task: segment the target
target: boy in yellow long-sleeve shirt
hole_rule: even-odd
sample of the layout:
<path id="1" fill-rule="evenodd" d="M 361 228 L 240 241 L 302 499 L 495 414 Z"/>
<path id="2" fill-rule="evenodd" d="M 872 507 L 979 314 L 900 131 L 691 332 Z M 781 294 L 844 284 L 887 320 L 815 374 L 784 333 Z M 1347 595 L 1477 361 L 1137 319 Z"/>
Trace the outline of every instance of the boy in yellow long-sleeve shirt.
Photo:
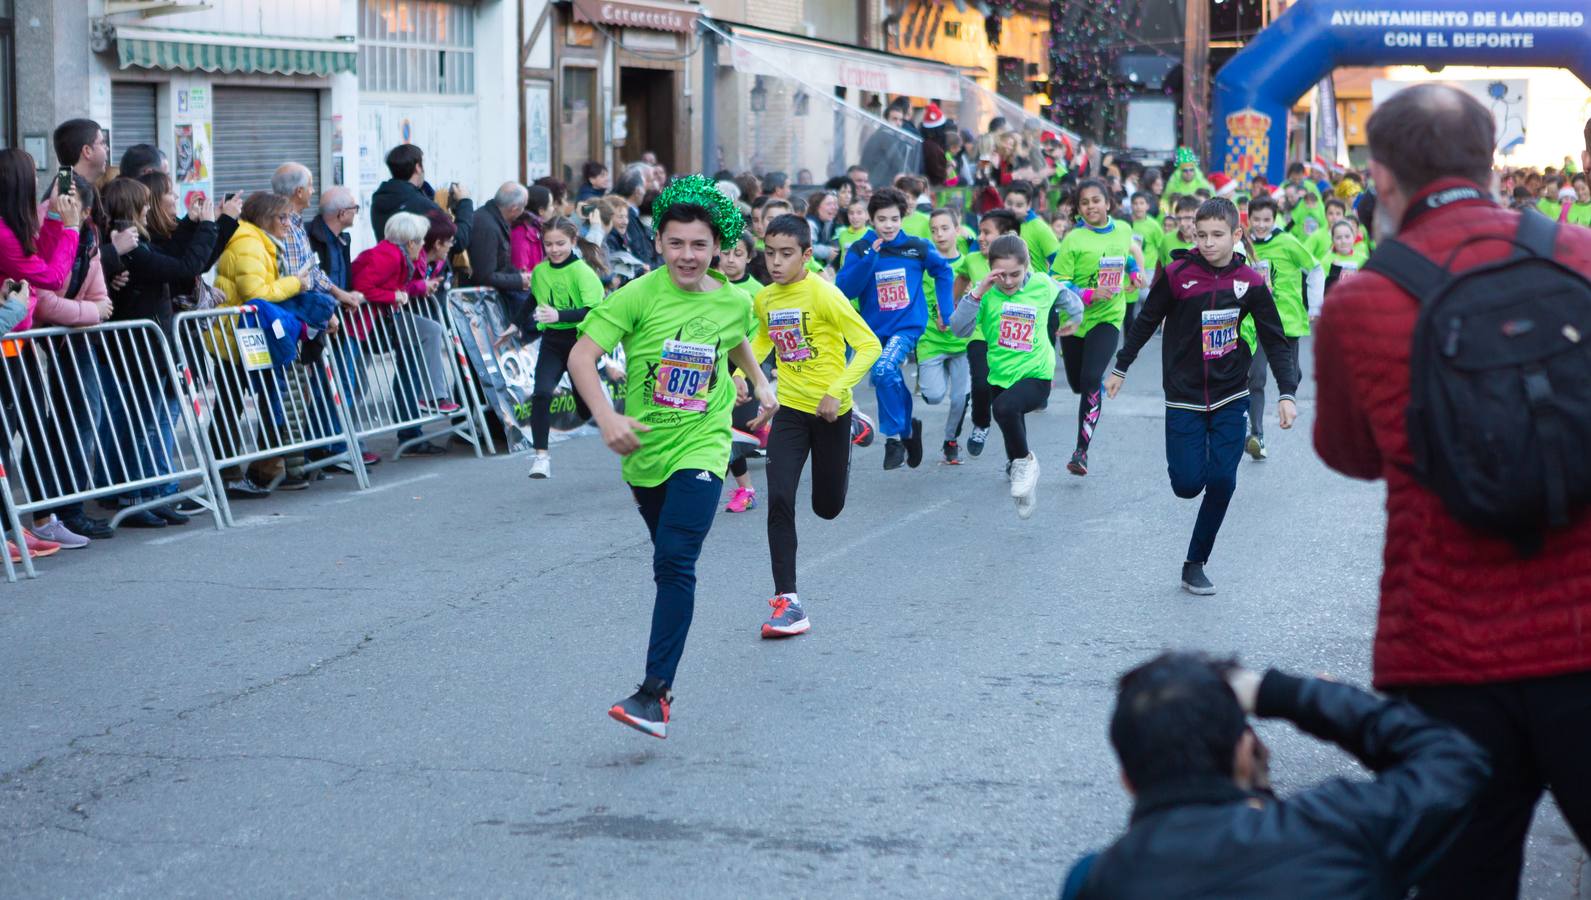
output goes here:
<path id="1" fill-rule="evenodd" d="M 808 457 L 812 459 L 812 509 L 820 517 L 833 520 L 843 509 L 847 493 L 851 446 L 852 390 L 869 371 L 881 353 L 880 342 L 842 293 L 828 281 L 810 275 L 806 267 L 811 255 L 811 227 L 801 216 L 785 215 L 773 219 L 764 230 L 765 258 L 772 282 L 755 296 L 752 349 L 759 361 L 772 352 L 776 355 L 778 411 L 773 420 L 767 446 L 768 535 L 775 591 L 772 614 L 760 629 L 763 638 L 787 637 L 808 631 L 810 623 L 796 593 L 796 561 L 795 494 Z M 854 353 L 846 362 L 847 345 Z"/>

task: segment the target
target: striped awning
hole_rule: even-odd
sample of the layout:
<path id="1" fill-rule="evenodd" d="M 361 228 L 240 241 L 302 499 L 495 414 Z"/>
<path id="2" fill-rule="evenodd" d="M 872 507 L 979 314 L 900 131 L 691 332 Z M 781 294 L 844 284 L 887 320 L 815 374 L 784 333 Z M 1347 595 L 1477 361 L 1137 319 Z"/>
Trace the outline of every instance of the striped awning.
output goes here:
<path id="1" fill-rule="evenodd" d="M 335 74 L 357 72 L 357 49 L 350 40 L 273 37 L 126 26 L 117 26 L 115 36 L 119 66 L 124 69 L 135 67 L 173 70 L 236 73 L 264 73 L 328 77 Z"/>

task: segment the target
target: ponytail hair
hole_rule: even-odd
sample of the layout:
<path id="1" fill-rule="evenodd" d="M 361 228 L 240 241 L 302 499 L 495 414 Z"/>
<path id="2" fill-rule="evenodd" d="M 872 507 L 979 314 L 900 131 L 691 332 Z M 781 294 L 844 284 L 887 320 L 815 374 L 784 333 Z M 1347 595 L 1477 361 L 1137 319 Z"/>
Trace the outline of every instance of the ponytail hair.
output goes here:
<path id="1" fill-rule="evenodd" d="M 579 236 L 579 226 L 570 218 L 563 216 L 559 216 L 543 226 L 543 233 L 554 231 L 564 234 L 572 244 L 578 244 Z"/>

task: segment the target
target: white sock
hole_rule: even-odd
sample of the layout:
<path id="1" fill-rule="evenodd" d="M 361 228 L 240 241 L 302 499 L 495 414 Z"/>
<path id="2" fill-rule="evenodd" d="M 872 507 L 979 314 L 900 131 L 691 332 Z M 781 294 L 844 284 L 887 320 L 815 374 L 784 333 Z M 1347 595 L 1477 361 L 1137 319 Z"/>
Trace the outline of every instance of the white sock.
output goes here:
<path id="1" fill-rule="evenodd" d="M 778 595 L 789 601 L 791 605 L 799 606 L 800 605 L 797 594 L 794 592 L 789 592 Z"/>

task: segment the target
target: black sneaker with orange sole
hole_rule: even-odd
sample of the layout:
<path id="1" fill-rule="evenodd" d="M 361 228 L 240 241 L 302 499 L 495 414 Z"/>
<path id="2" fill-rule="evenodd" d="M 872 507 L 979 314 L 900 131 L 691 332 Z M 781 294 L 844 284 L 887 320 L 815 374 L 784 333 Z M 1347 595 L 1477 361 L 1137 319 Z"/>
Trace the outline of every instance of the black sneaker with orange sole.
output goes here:
<path id="1" fill-rule="evenodd" d="M 647 678 L 633 695 L 613 705 L 608 712 L 612 719 L 656 738 L 665 739 L 671 704 L 673 697 L 661 679 Z"/>
<path id="2" fill-rule="evenodd" d="M 944 442 L 942 446 L 943 460 L 944 464 L 951 465 L 960 465 L 959 444 L 954 440 Z"/>

